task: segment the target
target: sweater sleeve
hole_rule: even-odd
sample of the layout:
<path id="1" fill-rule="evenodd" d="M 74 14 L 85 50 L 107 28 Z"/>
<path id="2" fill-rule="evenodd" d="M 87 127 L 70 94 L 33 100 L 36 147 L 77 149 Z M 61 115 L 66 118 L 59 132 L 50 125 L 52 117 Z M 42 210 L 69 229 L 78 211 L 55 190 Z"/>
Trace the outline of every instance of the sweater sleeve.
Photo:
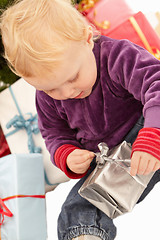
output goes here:
<path id="1" fill-rule="evenodd" d="M 131 157 L 135 151 L 142 151 L 150 154 L 156 158 L 160 161 L 160 129 L 154 128 L 142 128 L 139 132 L 137 138 L 134 143 L 133 142 Z"/>
<path id="2" fill-rule="evenodd" d="M 112 80 L 112 90 L 115 91 L 120 87 L 126 90 L 144 105 L 143 109 L 143 113 L 145 120 L 144 127 L 160 128 L 160 120 L 159 122 L 160 116 L 160 61 L 153 56 L 146 50 L 139 46 L 132 43 L 127 40 L 120 40 L 122 41 L 117 41 L 113 44 L 108 53 L 108 69 L 110 76 Z"/>
<path id="3" fill-rule="evenodd" d="M 58 113 L 53 99 L 48 96 L 48 95 L 41 91 L 37 91 L 36 94 L 36 105 L 38 116 L 38 124 L 43 138 L 44 138 L 46 146 L 50 154 L 51 160 L 55 165 L 56 165 L 54 156 L 57 149 L 61 146 L 65 144 L 70 144 L 78 148 L 82 148 L 81 144 L 76 140 L 76 130 L 70 128 L 68 125 L 67 121 L 66 121 L 61 117 L 60 117 Z"/>

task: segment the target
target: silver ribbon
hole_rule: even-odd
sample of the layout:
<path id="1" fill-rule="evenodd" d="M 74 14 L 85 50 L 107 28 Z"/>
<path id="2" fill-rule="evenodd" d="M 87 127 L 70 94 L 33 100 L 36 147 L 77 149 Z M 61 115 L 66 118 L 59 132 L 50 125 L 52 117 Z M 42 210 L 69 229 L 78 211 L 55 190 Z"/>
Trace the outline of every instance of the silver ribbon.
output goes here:
<path id="1" fill-rule="evenodd" d="M 116 149 L 109 150 L 109 149 L 106 143 L 103 142 L 98 144 L 98 147 L 100 151 L 99 153 L 95 153 L 96 157 L 97 167 L 100 168 L 104 166 L 106 162 L 110 163 L 110 164 L 114 162 L 115 163 L 119 165 L 120 165 L 120 167 L 124 169 L 130 174 L 131 162 L 130 156 L 131 154 L 131 146 L 128 142 L 127 144 L 124 140 L 124 146 L 122 144 L 121 150 L 117 152 L 117 148 L 115 154 L 114 151 Z M 143 180 L 147 177 L 141 175 L 137 175 L 135 176 L 129 175 L 133 178 L 140 184 L 146 188 L 147 186 L 148 180 L 147 182 Z M 126 157 L 128 158 L 123 158 Z M 122 148 L 124 147 L 124 149 Z"/>

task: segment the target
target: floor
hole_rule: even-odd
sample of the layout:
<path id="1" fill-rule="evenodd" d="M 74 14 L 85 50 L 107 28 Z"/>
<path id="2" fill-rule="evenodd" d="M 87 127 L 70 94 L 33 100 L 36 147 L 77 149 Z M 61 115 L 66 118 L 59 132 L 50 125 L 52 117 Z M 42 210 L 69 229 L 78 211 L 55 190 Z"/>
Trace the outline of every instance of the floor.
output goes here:
<path id="1" fill-rule="evenodd" d="M 114 220 L 114 222 L 117 227 L 117 235 L 116 240 L 159 240 L 160 238 L 159 230 L 160 226 L 159 224 L 160 212 L 160 183 L 158 183 L 152 191 L 146 198 L 143 202 L 137 205 L 136 206 L 131 213 L 128 213 Z M 62 205 L 68 193 L 77 180 L 70 180 L 69 182 L 59 185 L 53 192 L 48 192 L 46 197 L 47 217 L 48 240 L 58 240 L 57 233 L 57 219 Z"/>

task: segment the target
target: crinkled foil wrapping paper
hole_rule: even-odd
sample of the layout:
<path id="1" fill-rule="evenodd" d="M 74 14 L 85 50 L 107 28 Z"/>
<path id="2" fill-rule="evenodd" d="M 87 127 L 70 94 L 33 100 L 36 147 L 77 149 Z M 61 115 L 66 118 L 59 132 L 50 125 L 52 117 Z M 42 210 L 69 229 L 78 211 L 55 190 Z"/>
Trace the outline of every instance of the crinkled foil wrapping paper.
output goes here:
<path id="1" fill-rule="evenodd" d="M 80 188 L 79 193 L 82 197 L 86 199 L 102 211 L 112 219 L 113 219 L 123 214 L 131 211 L 137 202 L 153 175 L 153 173 L 146 175 L 142 175 L 130 176 L 130 163 L 131 147 L 128 143 L 124 141 L 119 145 L 110 150 L 105 143 L 100 143 L 98 146 L 100 150 L 96 155 L 97 166 L 89 176 Z"/>

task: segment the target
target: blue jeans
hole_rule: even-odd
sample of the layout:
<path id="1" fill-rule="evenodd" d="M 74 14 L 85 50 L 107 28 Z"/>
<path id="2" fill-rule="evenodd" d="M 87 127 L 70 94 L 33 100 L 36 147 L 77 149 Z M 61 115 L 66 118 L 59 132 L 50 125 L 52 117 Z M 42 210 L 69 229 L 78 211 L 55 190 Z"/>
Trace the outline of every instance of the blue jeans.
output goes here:
<path id="1" fill-rule="evenodd" d="M 70 240 L 81 235 L 92 235 L 97 236 L 103 240 L 113 240 L 116 235 L 116 228 L 114 224 L 112 219 L 111 219 L 101 211 L 79 195 L 78 192 L 79 189 L 90 173 L 92 172 L 96 165 L 95 161 L 93 161 L 90 169 L 87 175 L 78 181 L 76 185 L 72 189 L 62 207 L 62 209 L 58 219 L 58 240 Z M 144 120 L 142 116 L 134 127 L 130 131 L 124 139 L 132 144 L 135 140 L 139 131 L 143 126 L 143 122 Z M 160 169 L 154 175 L 143 193 L 137 203 L 143 200 L 146 196 L 152 189 L 156 183 L 160 181 Z"/>

